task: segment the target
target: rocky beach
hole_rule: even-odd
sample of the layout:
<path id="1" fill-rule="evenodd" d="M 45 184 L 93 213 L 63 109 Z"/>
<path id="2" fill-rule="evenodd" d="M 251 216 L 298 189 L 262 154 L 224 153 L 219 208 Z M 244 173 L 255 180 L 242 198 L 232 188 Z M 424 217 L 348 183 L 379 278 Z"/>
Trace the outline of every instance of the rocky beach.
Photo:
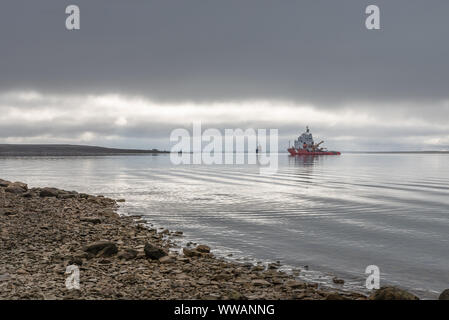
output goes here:
<path id="1" fill-rule="evenodd" d="M 193 245 L 178 251 L 170 238 L 183 236 L 181 231 L 156 230 L 145 226 L 143 222 L 131 217 L 117 215 L 117 209 L 121 200 L 50 188 L 29 188 L 25 183 L 0 180 L 0 299 L 234 299 L 269 299 L 340 300 L 353 299 L 364 300 L 369 298 L 361 294 L 320 287 L 316 284 L 300 281 L 295 276 L 278 270 L 279 265 L 273 264 L 267 266 L 235 263 L 215 257 L 207 245 Z M 376 299 L 418 299 L 411 294 L 396 288 L 386 288 L 377 291 L 371 298 Z M 68 290 L 66 286 L 67 267 L 74 265 L 79 268 L 80 288 Z"/>

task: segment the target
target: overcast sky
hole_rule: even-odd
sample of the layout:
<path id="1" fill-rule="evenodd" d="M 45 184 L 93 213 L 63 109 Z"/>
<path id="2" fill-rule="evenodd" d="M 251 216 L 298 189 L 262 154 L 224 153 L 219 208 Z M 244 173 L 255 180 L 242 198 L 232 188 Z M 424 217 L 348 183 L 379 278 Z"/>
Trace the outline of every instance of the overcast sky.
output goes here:
<path id="1" fill-rule="evenodd" d="M 324 139 L 331 150 L 449 150 L 449 1 L 445 0 L 303 0 L 225 0 L 217 1 L 177 0 L 144 1 L 140 0 L 36 1 L 2 0 L 0 4 L 0 143 L 71 143 L 109 146 L 170 149 L 170 130 L 181 127 L 189 128 L 193 120 L 201 120 L 206 128 L 278 128 L 281 135 L 280 147 L 285 148 L 308 124 L 317 139 Z M 69 31 L 65 29 L 65 7 L 76 3 L 81 9 L 81 30 Z M 381 30 L 366 30 L 364 9 L 370 4 L 379 5 L 381 12 Z"/>

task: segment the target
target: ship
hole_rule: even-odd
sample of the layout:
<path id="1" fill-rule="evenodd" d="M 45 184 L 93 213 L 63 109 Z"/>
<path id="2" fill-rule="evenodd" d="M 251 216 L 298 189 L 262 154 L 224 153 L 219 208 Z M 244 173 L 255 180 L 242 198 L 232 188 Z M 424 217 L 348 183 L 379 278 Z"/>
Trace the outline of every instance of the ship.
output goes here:
<path id="1" fill-rule="evenodd" d="M 302 133 L 298 138 L 298 139 L 294 141 L 294 146 L 292 147 L 289 146 L 288 151 L 290 155 L 295 156 L 299 155 L 303 156 L 312 155 L 312 156 L 317 155 L 341 155 L 341 153 L 337 151 L 329 151 L 325 148 L 321 147 L 324 142 L 323 140 L 315 145 L 312 134 L 307 125 L 306 132 Z"/>

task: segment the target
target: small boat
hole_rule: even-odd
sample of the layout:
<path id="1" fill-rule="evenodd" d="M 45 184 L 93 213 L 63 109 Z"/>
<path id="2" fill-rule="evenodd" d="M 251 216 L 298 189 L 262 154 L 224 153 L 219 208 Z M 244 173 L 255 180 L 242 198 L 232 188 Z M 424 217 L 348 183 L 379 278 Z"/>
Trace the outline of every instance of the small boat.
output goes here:
<path id="1" fill-rule="evenodd" d="M 292 147 L 289 146 L 288 151 L 292 156 L 301 155 L 341 155 L 341 153 L 337 151 L 329 151 L 325 148 L 319 147 L 325 142 L 322 141 L 315 145 L 313 138 L 312 133 L 310 133 L 309 127 L 306 127 L 306 132 L 302 133 L 298 138 L 298 139 L 294 141 L 294 146 Z"/>

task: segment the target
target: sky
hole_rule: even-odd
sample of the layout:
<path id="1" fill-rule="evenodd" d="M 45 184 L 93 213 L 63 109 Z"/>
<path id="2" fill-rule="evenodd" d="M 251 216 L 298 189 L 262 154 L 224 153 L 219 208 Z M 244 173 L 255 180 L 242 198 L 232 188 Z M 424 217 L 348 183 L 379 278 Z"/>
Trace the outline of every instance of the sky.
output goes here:
<path id="1" fill-rule="evenodd" d="M 201 121 L 203 128 L 254 128 L 279 129 L 281 151 L 309 125 L 316 139 L 323 140 L 329 149 L 346 151 L 449 150 L 449 0 L 338 0 L 270 0 L 230 0 L 214 1 L 194 0 L 126 1 L 106 0 L 86 1 L 44 0 L 38 1 L 2 0 L 0 7 L 0 143 L 66 143 L 128 148 L 171 149 L 170 134 L 176 128 L 192 128 L 192 121 Z M 74 3 L 80 7 L 80 30 L 67 30 L 65 7 Z M 373 4 L 380 8 L 380 30 L 367 30 L 365 8 Z"/>

